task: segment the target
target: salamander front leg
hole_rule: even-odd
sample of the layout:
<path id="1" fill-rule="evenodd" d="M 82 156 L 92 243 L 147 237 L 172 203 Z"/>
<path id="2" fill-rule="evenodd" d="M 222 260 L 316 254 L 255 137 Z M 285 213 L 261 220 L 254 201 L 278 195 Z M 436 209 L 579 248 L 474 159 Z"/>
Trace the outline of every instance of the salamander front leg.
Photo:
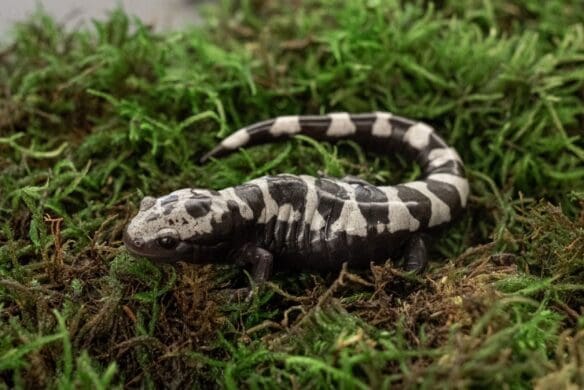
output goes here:
<path id="1" fill-rule="evenodd" d="M 254 288 L 247 287 L 235 290 L 234 295 L 235 299 L 245 298 L 246 301 L 250 301 L 258 288 L 262 286 L 264 282 L 268 280 L 272 272 L 273 264 L 273 255 L 268 251 L 262 248 L 251 245 L 247 245 L 240 250 L 237 256 L 236 264 L 243 266 L 250 264 L 251 266 L 251 276 L 254 283 Z"/>
<path id="2" fill-rule="evenodd" d="M 272 272 L 273 264 L 273 255 L 268 251 L 262 248 L 249 245 L 242 251 L 242 260 L 247 264 L 252 264 L 252 271 L 251 275 L 254 282 L 259 285 L 268 280 Z"/>
<path id="3" fill-rule="evenodd" d="M 416 273 L 422 273 L 425 269 L 428 263 L 428 244 L 429 238 L 424 234 L 420 233 L 413 236 L 406 245 L 404 256 L 404 267 L 405 271 L 413 271 Z"/>

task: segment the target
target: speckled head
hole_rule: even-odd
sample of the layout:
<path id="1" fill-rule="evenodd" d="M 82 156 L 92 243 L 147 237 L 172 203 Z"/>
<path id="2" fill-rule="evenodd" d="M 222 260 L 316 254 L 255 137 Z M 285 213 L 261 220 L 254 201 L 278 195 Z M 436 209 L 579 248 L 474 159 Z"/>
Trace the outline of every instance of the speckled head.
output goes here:
<path id="1" fill-rule="evenodd" d="M 146 197 L 142 200 L 138 214 L 130 221 L 125 230 L 123 240 L 128 250 L 133 254 L 146 257 L 152 260 L 169 262 L 174 261 L 206 262 L 212 259 L 204 258 L 227 241 L 232 228 L 232 215 L 227 203 L 218 192 L 209 190 L 181 189 L 159 198 Z"/>

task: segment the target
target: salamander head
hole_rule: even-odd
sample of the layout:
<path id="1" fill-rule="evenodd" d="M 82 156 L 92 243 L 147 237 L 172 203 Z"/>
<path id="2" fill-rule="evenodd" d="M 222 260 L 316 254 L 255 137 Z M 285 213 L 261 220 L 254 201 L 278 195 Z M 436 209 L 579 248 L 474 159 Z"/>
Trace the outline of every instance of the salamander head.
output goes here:
<path id="1" fill-rule="evenodd" d="M 218 192 L 207 190 L 182 189 L 159 198 L 146 197 L 142 200 L 138 214 L 132 219 L 125 229 L 123 240 L 126 247 L 133 254 L 146 257 L 152 260 L 168 262 L 173 261 L 207 262 L 213 260 L 208 258 L 228 241 L 228 237 L 232 229 L 232 216 L 227 202 Z"/>

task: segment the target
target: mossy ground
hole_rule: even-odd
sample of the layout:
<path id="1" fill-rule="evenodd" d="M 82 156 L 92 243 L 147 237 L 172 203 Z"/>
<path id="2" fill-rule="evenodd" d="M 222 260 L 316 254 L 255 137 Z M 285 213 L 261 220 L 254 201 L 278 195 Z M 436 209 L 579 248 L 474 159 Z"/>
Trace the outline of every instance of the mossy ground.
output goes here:
<path id="1" fill-rule="evenodd" d="M 0 50 L 0 382 L 2 387 L 151 387 L 166 386 L 278 388 L 501 387 L 565 388 L 584 385 L 584 7 L 580 0 L 395 1 L 310 0 L 289 2 L 267 1 L 224 2 L 209 14 L 205 28 L 160 35 L 118 11 L 89 31 L 66 32 L 50 18 L 40 15 L 16 28 L 14 38 Z M 328 275 L 281 274 L 250 304 L 223 302 L 221 289 L 246 283 L 245 276 L 230 267 L 159 266 L 128 256 L 120 241 L 121 233 L 143 194 L 159 195 L 183 187 L 223 188 L 266 173 L 353 174 L 379 184 L 412 179 L 419 170 L 398 157 L 367 154 L 353 143 L 319 144 L 305 138 L 254 148 L 200 167 L 196 158 L 238 127 L 282 114 L 342 111 L 386 110 L 432 123 L 460 152 L 468 168 L 472 191 L 468 212 L 436 241 L 431 270 L 415 279 L 386 264 L 362 271 L 346 270 Z"/>

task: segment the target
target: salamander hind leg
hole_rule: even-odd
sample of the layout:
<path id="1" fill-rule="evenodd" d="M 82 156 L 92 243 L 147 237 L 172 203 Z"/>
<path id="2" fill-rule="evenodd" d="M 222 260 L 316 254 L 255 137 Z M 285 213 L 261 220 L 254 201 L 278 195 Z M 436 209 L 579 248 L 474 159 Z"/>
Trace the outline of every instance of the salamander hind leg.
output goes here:
<path id="1" fill-rule="evenodd" d="M 418 274 L 423 272 L 427 266 L 428 262 L 428 248 L 429 240 L 428 236 L 422 233 L 418 233 L 410 238 L 405 247 L 403 267 L 407 272 L 413 271 Z"/>

